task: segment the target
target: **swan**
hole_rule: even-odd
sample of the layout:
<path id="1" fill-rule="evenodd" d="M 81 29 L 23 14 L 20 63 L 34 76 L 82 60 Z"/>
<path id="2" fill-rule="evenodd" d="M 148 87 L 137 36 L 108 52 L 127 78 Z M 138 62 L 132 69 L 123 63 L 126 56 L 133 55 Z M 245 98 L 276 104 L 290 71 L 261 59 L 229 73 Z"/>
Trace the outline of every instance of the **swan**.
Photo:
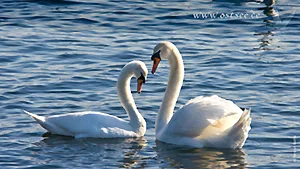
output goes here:
<path id="1" fill-rule="evenodd" d="M 162 59 L 168 59 L 170 66 L 170 75 L 165 93 L 155 123 L 155 131 L 156 139 L 163 142 L 178 145 L 195 147 L 232 148 L 242 148 L 248 136 L 248 133 L 251 128 L 250 125 L 251 121 L 250 110 L 243 109 L 244 111 L 231 101 L 222 98 L 216 95 L 208 96 L 199 96 L 190 100 L 173 114 L 174 108 L 180 92 L 184 76 L 184 66 L 181 54 L 177 48 L 173 43 L 166 41 L 158 43 L 155 47 L 151 59 L 153 63 L 151 74 L 155 73 L 159 64 Z"/>
<path id="2" fill-rule="evenodd" d="M 126 121 L 115 116 L 99 112 L 93 112 L 89 111 L 85 112 L 69 113 L 68 114 L 56 115 L 45 117 L 34 114 L 24 110 L 24 112 L 31 116 L 34 119 L 45 129 L 49 131 L 50 133 L 55 134 L 67 136 L 72 136 L 76 138 L 92 137 L 97 138 L 117 138 L 136 137 L 140 137 L 144 135 L 146 131 L 146 123 L 144 119 L 138 110 L 134 101 L 130 88 L 130 80 L 134 75 L 137 79 L 137 92 L 140 93 L 142 89 L 142 84 L 145 83 L 147 77 L 148 71 L 144 63 L 140 61 L 132 61 L 125 65 L 122 70 L 118 78 L 117 85 L 117 93 L 123 107 L 126 111 L 129 117 L 129 121 Z"/>

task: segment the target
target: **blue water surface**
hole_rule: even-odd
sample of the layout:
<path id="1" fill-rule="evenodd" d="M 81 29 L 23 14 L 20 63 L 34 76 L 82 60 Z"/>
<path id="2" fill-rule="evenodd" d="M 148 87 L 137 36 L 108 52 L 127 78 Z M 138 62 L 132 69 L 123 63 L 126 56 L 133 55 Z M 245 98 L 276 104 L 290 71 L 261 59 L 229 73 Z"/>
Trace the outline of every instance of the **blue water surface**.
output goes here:
<path id="1" fill-rule="evenodd" d="M 112 168 L 298 168 L 300 163 L 300 132 L 299 128 L 300 114 L 300 9 L 299 1 L 278 0 L 274 3 L 270 0 L 261 1 L 241 0 L 174 1 L 170 2 L 160 1 L 113 1 L 83 0 L 2 0 L 0 6 L 0 168 Z M 82 111 L 100 111 L 128 119 L 118 99 L 116 89 L 116 81 L 122 67 L 128 62 L 134 60 L 144 61 L 150 70 L 152 64 L 150 59 L 154 45 L 163 40 L 172 41 L 182 53 L 185 66 L 185 78 L 176 109 L 196 96 L 216 94 L 224 98 L 232 100 L 241 107 L 252 108 L 252 129 L 242 150 L 200 149 L 174 146 L 155 141 L 155 120 L 168 80 L 169 66 L 167 61 L 162 61 L 157 74 L 149 76 L 141 94 L 133 93 L 137 106 L 147 122 L 147 132 L 144 138 L 116 139 L 77 139 L 59 136 L 41 137 L 46 132 L 35 121 L 23 113 L 23 109 L 41 115 L 54 115 Z M 132 91 L 137 87 L 132 82 Z"/>

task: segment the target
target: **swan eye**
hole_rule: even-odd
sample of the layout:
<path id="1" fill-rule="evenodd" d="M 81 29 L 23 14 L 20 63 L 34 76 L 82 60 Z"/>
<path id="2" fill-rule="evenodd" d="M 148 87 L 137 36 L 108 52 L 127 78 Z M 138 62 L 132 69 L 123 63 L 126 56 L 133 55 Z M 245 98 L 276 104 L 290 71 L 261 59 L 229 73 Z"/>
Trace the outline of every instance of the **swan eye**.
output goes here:
<path id="1" fill-rule="evenodd" d="M 141 72 L 141 76 L 137 79 L 139 80 L 143 80 L 142 81 L 144 84 L 145 82 L 146 81 L 144 76 Z"/>
<path id="2" fill-rule="evenodd" d="M 159 58 L 157 59 L 161 60 L 160 54 L 161 50 L 159 50 L 159 51 L 153 54 L 151 58 L 151 60 L 154 60 L 155 62 L 155 58 Z"/>

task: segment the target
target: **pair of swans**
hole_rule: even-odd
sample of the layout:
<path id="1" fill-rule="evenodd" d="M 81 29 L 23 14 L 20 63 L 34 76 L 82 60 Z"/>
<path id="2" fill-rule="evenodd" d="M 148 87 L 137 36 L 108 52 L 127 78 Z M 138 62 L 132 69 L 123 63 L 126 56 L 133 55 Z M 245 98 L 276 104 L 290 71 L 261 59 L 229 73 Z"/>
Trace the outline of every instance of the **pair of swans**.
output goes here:
<path id="1" fill-rule="evenodd" d="M 232 148 L 241 148 L 247 139 L 251 121 L 250 114 L 250 110 L 243 110 L 232 102 L 219 97 L 215 95 L 207 97 L 200 96 L 190 100 L 175 113 L 173 113 L 176 102 L 179 96 L 184 76 L 184 67 L 182 57 L 176 46 L 170 42 L 161 42 L 155 46 L 153 54 L 151 58 L 153 61 L 152 73 L 155 73 L 159 64 L 162 59 L 168 59 L 170 66 L 170 76 L 163 100 L 156 119 L 155 127 L 157 140 L 168 143 L 186 146 L 199 147 Z M 134 75 L 137 79 L 137 90 L 139 94 L 142 89 L 142 85 L 146 80 L 148 72 L 144 63 L 140 61 L 132 61 L 124 66 L 118 78 L 117 86 L 118 96 L 124 109 L 125 109 L 129 117 L 129 122 L 117 117 L 99 112 L 82 112 L 44 117 L 40 116 L 24 111 L 38 122 L 45 129 L 54 134 L 70 136 L 77 138 L 87 137 L 110 138 L 141 137 L 146 133 L 146 123 L 144 119 L 137 109 L 130 90 L 130 80 Z"/>

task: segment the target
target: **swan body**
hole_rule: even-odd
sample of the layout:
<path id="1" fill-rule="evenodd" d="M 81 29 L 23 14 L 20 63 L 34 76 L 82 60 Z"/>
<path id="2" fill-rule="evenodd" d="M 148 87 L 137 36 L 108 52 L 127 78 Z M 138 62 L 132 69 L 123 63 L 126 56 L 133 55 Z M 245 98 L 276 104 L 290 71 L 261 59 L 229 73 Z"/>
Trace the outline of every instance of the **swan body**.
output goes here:
<path id="1" fill-rule="evenodd" d="M 182 85 L 184 74 L 184 67 L 182 57 L 175 45 L 170 42 L 160 42 L 154 49 L 154 53 L 152 57 L 153 63 L 152 72 L 154 74 L 161 59 L 168 59 L 170 66 L 170 76 L 165 94 L 159 111 L 156 120 L 156 124 L 155 128 L 156 132 L 156 139 L 163 142 L 186 146 L 199 147 L 231 148 L 241 148 L 244 144 L 248 136 L 248 133 L 251 128 L 250 125 L 251 122 L 250 111 L 245 109 L 244 111 L 231 101 L 222 98 L 216 95 L 208 96 L 199 96 L 189 101 L 173 114 L 174 108 Z"/>
<path id="2" fill-rule="evenodd" d="M 132 61 L 124 66 L 118 79 L 117 87 L 118 91 L 118 95 L 121 102 L 128 115 L 130 120 L 126 121 L 115 116 L 99 112 L 93 112 L 89 111 L 85 112 L 69 113 L 68 114 L 56 115 L 45 117 L 33 114 L 24 110 L 24 112 L 31 116 L 34 119 L 45 129 L 54 134 L 69 136 L 72 136 L 76 138 L 88 137 L 105 138 L 115 138 L 136 137 L 140 137 L 144 135 L 146 131 L 146 123 L 143 117 L 138 111 L 132 96 L 130 89 L 130 79 L 134 76 L 138 78 L 138 84 L 137 88 L 139 93 L 141 90 L 142 83 L 145 83 L 148 71 L 144 63 L 139 61 Z"/>

